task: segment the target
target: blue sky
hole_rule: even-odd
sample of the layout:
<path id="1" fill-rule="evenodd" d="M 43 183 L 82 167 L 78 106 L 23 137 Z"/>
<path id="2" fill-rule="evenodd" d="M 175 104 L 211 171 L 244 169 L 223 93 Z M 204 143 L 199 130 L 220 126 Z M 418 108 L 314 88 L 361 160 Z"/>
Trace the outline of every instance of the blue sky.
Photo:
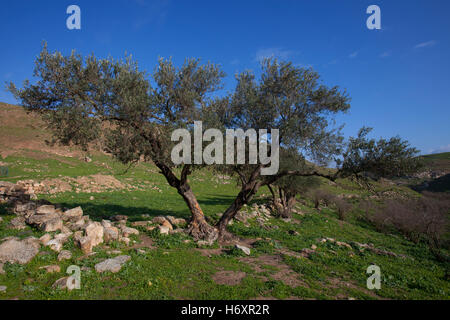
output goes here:
<path id="1" fill-rule="evenodd" d="M 272 55 L 292 61 L 298 65 L 312 67 L 320 73 L 326 85 L 337 85 L 346 89 L 352 98 L 352 107 L 350 113 L 338 117 L 339 122 L 346 124 L 344 134 L 355 135 L 362 125 L 374 127 L 373 137 L 400 135 L 424 153 L 450 151 L 450 18 L 450 0 L 373 1 L 357 0 L 287 0 L 269 1 L 265 0 L 189 1 L 162 0 L 66 1 L 18 1 L 1 2 L 0 18 L 2 46 L 0 53 L 0 82 L 12 81 L 20 85 L 24 79 L 31 77 L 35 58 L 41 48 L 41 41 L 47 41 L 50 50 L 59 50 L 68 55 L 73 48 L 85 56 L 93 52 L 100 57 L 123 57 L 126 51 L 139 61 L 141 68 L 152 71 L 159 56 L 172 58 L 179 65 L 187 57 L 197 57 L 220 64 L 227 74 L 225 90 L 232 90 L 235 84 L 234 74 L 245 69 L 259 70 L 258 59 Z M 66 7 L 76 3 L 81 9 L 81 30 L 67 30 L 66 25 Z M 369 30 L 366 26 L 366 8 L 374 3 L 381 8 L 381 30 Z M 0 102 L 17 103 L 8 91 L 0 90 Z"/>

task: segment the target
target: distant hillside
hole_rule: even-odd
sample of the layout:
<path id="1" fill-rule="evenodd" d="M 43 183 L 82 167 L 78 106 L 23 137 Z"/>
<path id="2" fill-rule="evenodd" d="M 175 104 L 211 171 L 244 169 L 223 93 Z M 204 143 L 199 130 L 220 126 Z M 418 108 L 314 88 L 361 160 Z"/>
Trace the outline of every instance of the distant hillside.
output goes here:
<path id="1" fill-rule="evenodd" d="M 433 171 L 441 171 L 445 173 L 450 173 L 450 152 L 446 152 L 446 153 L 433 154 L 421 156 L 421 158 L 425 163 L 426 168 L 427 168 Z"/>
<path id="2" fill-rule="evenodd" d="M 28 155 L 34 151 L 46 154 L 50 157 L 56 155 L 73 157 L 83 155 L 79 148 L 58 146 L 51 146 L 45 141 L 50 141 L 52 136 L 50 132 L 46 130 L 45 125 L 41 118 L 38 114 L 31 113 L 27 113 L 23 107 L 8 104 L 0 102 L 0 158 L 5 158 L 10 155 L 20 154 L 21 155 Z"/>

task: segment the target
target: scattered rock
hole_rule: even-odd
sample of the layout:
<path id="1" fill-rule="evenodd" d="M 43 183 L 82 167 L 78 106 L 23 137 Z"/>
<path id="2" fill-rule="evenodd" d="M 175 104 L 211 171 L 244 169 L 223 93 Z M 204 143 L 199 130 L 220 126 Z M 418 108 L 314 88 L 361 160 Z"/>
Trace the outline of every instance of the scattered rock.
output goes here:
<path id="1" fill-rule="evenodd" d="M 104 239 L 105 243 L 109 243 L 111 242 L 119 239 L 119 229 L 115 227 L 111 226 L 112 227 L 104 227 Z"/>
<path id="2" fill-rule="evenodd" d="M 31 261 L 35 255 L 39 252 L 39 240 L 36 238 L 37 242 L 29 238 L 21 241 L 15 239 L 11 239 L 4 242 L 0 245 L 0 262 L 7 262 L 14 263 L 25 264 Z"/>
<path id="3" fill-rule="evenodd" d="M 161 216 L 156 216 L 158 217 L 154 217 L 152 220 L 152 223 L 160 224 L 164 223 L 164 221 L 168 220 L 165 217 Z"/>
<path id="4" fill-rule="evenodd" d="M 169 230 L 173 230 L 173 226 L 172 225 L 169 221 L 165 220 L 161 225 L 161 226 L 169 228 Z"/>
<path id="5" fill-rule="evenodd" d="M 78 207 L 65 211 L 62 215 L 62 219 L 65 221 L 75 219 L 73 220 L 78 220 L 75 218 L 79 218 L 83 216 L 83 211 L 81 207 L 79 205 Z"/>
<path id="6" fill-rule="evenodd" d="M 148 225 L 149 221 L 134 221 L 136 222 L 132 222 L 131 225 L 134 227 L 144 227 Z"/>
<path id="7" fill-rule="evenodd" d="M 131 257 L 127 255 L 121 255 L 123 256 L 118 256 L 114 258 L 110 259 L 108 259 L 102 262 L 95 265 L 95 271 L 99 273 L 103 272 L 108 271 L 115 273 L 119 272 L 121 269 L 122 265 L 131 259 Z"/>
<path id="8" fill-rule="evenodd" d="M 54 218 L 46 220 L 42 225 L 40 229 L 46 232 L 54 232 L 58 230 L 61 230 L 63 226 L 63 220 L 58 217 L 59 218 Z"/>
<path id="9" fill-rule="evenodd" d="M 45 266 L 38 268 L 41 269 L 45 269 L 47 273 L 52 273 L 57 272 L 59 273 L 61 271 L 60 266 L 56 265 L 47 265 L 49 266 Z"/>
<path id="10" fill-rule="evenodd" d="M 128 216 L 122 215 L 116 215 L 112 217 L 111 220 L 116 221 L 126 221 L 128 220 Z"/>
<path id="11" fill-rule="evenodd" d="M 242 245 L 236 244 L 235 246 L 236 248 L 241 250 L 242 251 L 247 255 L 250 255 L 251 251 L 250 248 L 247 247 Z"/>
<path id="12" fill-rule="evenodd" d="M 25 219 L 25 218 L 18 216 L 20 217 L 16 217 L 11 220 L 10 223 L 11 228 L 17 230 L 22 230 L 26 228 Z"/>
<path id="13" fill-rule="evenodd" d="M 68 281 L 70 277 L 64 277 L 55 281 L 55 282 L 52 286 L 53 289 L 62 289 L 60 290 L 68 289 L 69 291 L 71 290 L 69 286 L 68 288 Z"/>
<path id="14" fill-rule="evenodd" d="M 7 288 L 7 286 L 0 286 L 0 292 L 6 292 Z"/>
<path id="15" fill-rule="evenodd" d="M 56 209 L 54 205 L 42 205 L 36 209 L 36 214 L 41 215 L 45 215 L 55 213 Z"/>
<path id="16" fill-rule="evenodd" d="M 122 243 L 123 242 L 128 246 L 130 244 L 131 240 L 127 237 L 122 237 L 119 239 Z"/>
<path id="17" fill-rule="evenodd" d="M 167 226 L 161 226 L 161 225 L 157 228 L 159 228 L 160 234 L 164 234 L 165 235 L 169 234 L 170 230 Z"/>
<path id="18" fill-rule="evenodd" d="M 121 226 L 121 230 L 124 237 L 128 237 L 130 235 L 139 235 L 139 231 L 136 229 L 124 226 Z"/>
<path id="19" fill-rule="evenodd" d="M 166 219 L 173 225 L 178 227 L 179 226 L 184 225 L 188 222 L 184 219 L 182 218 L 176 218 L 172 216 L 167 216 Z"/>
<path id="20" fill-rule="evenodd" d="M 85 231 L 86 235 L 77 241 L 82 251 L 86 254 L 90 253 L 92 252 L 92 248 L 103 242 L 103 238 L 104 230 L 103 226 L 98 222 L 91 222 L 86 226 Z"/>
<path id="21" fill-rule="evenodd" d="M 318 249 L 317 248 L 317 246 L 313 244 L 312 246 L 311 244 L 311 249 L 314 250 Z"/>
<path id="22" fill-rule="evenodd" d="M 61 251 L 63 244 L 58 240 L 55 239 L 48 241 L 46 245 L 47 246 L 52 250 L 56 252 L 60 252 Z"/>
<path id="23" fill-rule="evenodd" d="M 62 250 L 59 254 L 57 259 L 59 260 L 57 261 L 68 260 L 72 258 L 72 253 L 70 251 L 66 250 Z"/>

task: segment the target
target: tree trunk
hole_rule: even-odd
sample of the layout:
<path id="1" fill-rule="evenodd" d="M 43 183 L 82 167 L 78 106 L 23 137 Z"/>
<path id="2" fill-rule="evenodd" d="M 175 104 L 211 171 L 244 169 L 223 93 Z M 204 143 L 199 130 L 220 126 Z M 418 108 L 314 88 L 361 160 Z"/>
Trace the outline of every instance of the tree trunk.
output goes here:
<path id="1" fill-rule="evenodd" d="M 185 184 L 178 189 L 178 193 L 181 195 L 188 206 L 191 212 L 191 221 L 188 230 L 189 234 L 196 240 L 204 240 L 210 242 L 214 242 L 218 237 L 218 230 L 206 222 L 204 214 L 192 190 L 189 185 Z"/>
<path id="2" fill-rule="evenodd" d="M 183 167 L 180 180 L 176 176 L 170 168 L 164 164 L 156 161 L 155 163 L 165 177 L 170 186 L 176 188 L 178 193 L 182 196 L 188 207 L 191 213 L 191 219 L 188 232 L 195 240 L 205 240 L 211 242 L 215 241 L 218 237 L 218 230 L 206 222 L 204 214 L 190 186 L 187 181 L 187 178 L 190 173 L 190 166 L 186 165 Z"/>
<path id="3" fill-rule="evenodd" d="M 255 182 L 243 185 L 240 192 L 236 197 L 233 203 L 227 209 L 223 214 L 216 226 L 218 230 L 220 239 L 224 241 L 228 234 L 226 228 L 228 224 L 234 217 L 243 206 L 244 204 L 248 204 L 259 189 L 260 186 L 261 185 Z"/>

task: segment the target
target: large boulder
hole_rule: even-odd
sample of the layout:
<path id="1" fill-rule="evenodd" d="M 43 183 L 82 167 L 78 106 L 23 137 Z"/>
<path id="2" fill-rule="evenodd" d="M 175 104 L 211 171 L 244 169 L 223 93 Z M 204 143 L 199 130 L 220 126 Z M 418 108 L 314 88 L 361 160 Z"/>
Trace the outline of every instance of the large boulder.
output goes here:
<path id="1" fill-rule="evenodd" d="M 3 242 L 0 246 L 0 262 L 7 262 L 14 263 L 25 264 L 31 261 L 35 255 L 39 252 L 39 241 L 40 240 L 36 239 L 29 238 L 24 240 L 11 239 Z"/>
<path id="2" fill-rule="evenodd" d="M 87 254 L 92 252 L 92 248 L 103 242 L 104 230 L 103 226 L 98 222 L 91 222 L 86 226 L 85 231 L 85 236 L 84 236 L 77 240 L 79 246 L 84 253 Z M 76 237 L 75 238 L 77 241 Z"/>

